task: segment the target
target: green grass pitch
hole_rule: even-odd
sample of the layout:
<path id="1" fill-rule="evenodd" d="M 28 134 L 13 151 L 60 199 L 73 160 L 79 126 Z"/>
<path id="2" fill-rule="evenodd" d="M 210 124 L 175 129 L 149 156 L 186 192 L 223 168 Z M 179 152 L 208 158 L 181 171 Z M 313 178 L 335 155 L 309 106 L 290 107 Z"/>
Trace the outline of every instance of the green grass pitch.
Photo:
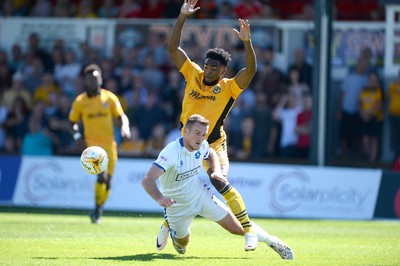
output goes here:
<path id="1" fill-rule="evenodd" d="M 177 254 L 170 241 L 164 250 L 160 252 L 155 249 L 155 239 L 162 221 L 162 215 L 111 215 L 106 212 L 101 225 L 91 224 L 86 213 L 44 213 L 3 211 L 0 211 L 0 265 L 175 265 L 222 265 L 226 266 L 257 265 L 400 265 L 400 221 L 355 221 L 252 219 L 270 233 L 278 236 L 292 248 L 295 254 L 295 261 L 284 261 L 262 242 L 254 252 L 244 252 L 244 237 L 231 235 L 216 224 L 202 218 L 195 218 L 191 228 L 191 239 L 185 255 Z"/>

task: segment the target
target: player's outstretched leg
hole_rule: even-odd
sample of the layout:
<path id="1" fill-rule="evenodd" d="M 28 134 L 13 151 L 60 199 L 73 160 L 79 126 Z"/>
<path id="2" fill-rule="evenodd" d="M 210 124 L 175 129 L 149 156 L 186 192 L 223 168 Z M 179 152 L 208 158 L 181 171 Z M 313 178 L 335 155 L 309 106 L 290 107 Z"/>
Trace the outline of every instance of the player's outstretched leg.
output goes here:
<path id="1" fill-rule="evenodd" d="M 156 243 L 156 249 L 160 251 L 164 249 L 168 241 L 169 232 L 169 228 L 163 224 L 161 227 L 159 232 L 157 236 Z"/>
<path id="2" fill-rule="evenodd" d="M 224 198 L 227 204 L 241 224 L 244 230 L 245 234 L 245 251 L 252 251 L 257 248 L 258 242 L 257 236 L 252 228 L 252 226 L 249 218 L 247 212 L 243 199 L 239 192 L 233 187 L 229 184 L 224 184 L 224 187 L 219 191 Z M 214 184 L 215 182 L 212 183 L 218 189 L 221 185 Z"/>
<path id="3" fill-rule="evenodd" d="M 252 221 L 251 223 L 253 229 L 257 235 L 258 239 L 258 241 L 263 242 L 264 242 L 276 252 L 280 255 L 282 259 L 293 260 L 294 260 L 294 254 L 290 247 L 289 247 L 277 237 L 271 235 Z"/>

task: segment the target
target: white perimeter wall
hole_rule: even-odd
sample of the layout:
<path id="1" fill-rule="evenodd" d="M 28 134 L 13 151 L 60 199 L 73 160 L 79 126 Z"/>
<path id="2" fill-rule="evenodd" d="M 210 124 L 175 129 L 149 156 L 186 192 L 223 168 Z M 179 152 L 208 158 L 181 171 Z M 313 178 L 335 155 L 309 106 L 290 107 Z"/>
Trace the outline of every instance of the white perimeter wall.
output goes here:
<path id="1" fill-rule="evenodd" d="M 372 219 L 377 198 L 382 173 L 381 170 L 325 167 L 318 167 L 295 165 L 280 165 L 237 163 L 231 163 L 229 180 L 242 195 L 245 201 L 249 216 L 285 218 L 338 219 Z M 93 208 L 94 202 L 94 186 L 96 177 L 85 173 L 81 168 L 78 157 L 23 157 L 13 198 L 13 204 L 25 206 L 89 209 Z M 161 212 L 161 208 L 146 193 L 140 184 L 141 180 L 153 161 L 146 159 L 129 159 L 123 158 L 118 161 L 112 184 L 112 192 L 105 206 L 109 210 L 118 210 L 152 212 Z M 202 179 L 209 182 L 203 170 Z"/>

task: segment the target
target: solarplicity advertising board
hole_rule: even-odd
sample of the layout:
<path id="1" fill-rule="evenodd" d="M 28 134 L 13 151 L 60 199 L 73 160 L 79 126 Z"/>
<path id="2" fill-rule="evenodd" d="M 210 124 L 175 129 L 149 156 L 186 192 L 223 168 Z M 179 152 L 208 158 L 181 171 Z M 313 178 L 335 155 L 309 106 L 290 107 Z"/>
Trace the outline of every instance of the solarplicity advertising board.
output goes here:
<path id="1" fill-rule="evenodd" d="M 241 163 L 232 162 L 230 169 L 230 182 L 243 195 L 249 215 L 255 217 L 297 218 L 318 219 L 372 219 L 374 214 L 382 174 L 381 170 L 307 166 L 295 165 L 280 165 Z M 94 202 L 94 187 L 96 176 L 85 173 L 81 168 L 78 157 L 23 157 L 20 166 L 11 201 L 11 205 L 63 208 L 92 209 Z M 141 185 L 141 180 L 151 165 L 153 161 L 148 159 L 131 159 L 123 158 L 118 161 L 112 184 L 112 192 L 105 206 L 106 210 L 120 210 L 140 212 L 161 212 L 161 208 L 144 190 Z M 208 184 L 208 178 L 203 170 L 200 177 Z"/>

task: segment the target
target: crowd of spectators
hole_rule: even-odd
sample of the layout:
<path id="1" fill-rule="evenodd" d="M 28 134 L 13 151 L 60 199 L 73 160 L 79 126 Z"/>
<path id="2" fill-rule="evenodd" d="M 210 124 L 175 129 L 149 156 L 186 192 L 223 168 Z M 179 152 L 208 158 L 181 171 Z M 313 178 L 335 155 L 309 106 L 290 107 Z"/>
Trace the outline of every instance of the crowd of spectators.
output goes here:
<path id="1" fill-rule="evenodd" d="M 176 18 L 179 13 L 182 2 L 181 0 L 2 0 L 3 4 L 0 8 L 0 16 L 6 17 L 17 16 L 70 18 L 148 18 L 152 19 L 157 18 Z M 310 20 L 314 19 L 314 0 L 287 0 L 283 1 L 279 0 L 201 0 L 198 4 L 201 8 L 196 14 L 197 19 L 233 19 L 237 18 L 266 19 L 277 19 Z M 334 18 L 338 20 L 384 20 L 384 9 L 378 0 L 336 0 L 333 9 Z"/>
<path id="2" fill-rule="evenodd" d="M 184 78 L 173 66 L 165 47 L 152 40 L 151 33 L 145 46 L 129 48 L 116 44 L 111 57 L 106 57 L 86 43 L 82 43 L 79 52 L 70 49 L 63 39 L 56 40 L 51 50 L 41 49 L 39 34 L 31 33 L 26 46 L 15 44 L 10 55 L 0 50 L 0 151 L 7 154 L 66 155 L 75 155 L 79 153 L 72 137 L 68 115 L 72 100 L 85 89 L 81 69 L 89 63 L 99 63 L 103 72 L 103 87 L 117 94 L 131 124 L 132 136 L 130 140 L 117 139 L 119 146 L 119 153 L 124 156 L 154 157 L 166 143 L 180 135 L 178 127 L 184 84 Z M 230 158 L 238 160 L 273 158 L 308 158 L 310 154 L 312 125 L 312 66 L 306 62 L 303 50 L 299 48 L 289 57 L 294 59 L 286 70 L 275 67 L 275 52 L 273 46 L 261 47 L 256 46 L 258 70 L 248 89 L 239 97 L 224 125 L 228 135 Z M 142 1 L 126 0 L 122 1 L 61 0 L 47 1 L 4 0 L 2 15 L 25 16 L 85 17 L 140 17 L 154 15 L 158 17 L 176 17 L 182 1 Z M 245 8 L 237 9 L 240 4 L 244 6 L 253 5 L 265 7 L 262 1 L 200 1 L 203 11 L 198 14 L 200 18 L 230 18 L 239 11 L 242 18 L 246 13 Z M 232 55 L 232 61 L 226 76 L 239 70 L 243 65 L 243 47 L 228 47 Z M 376 144 L 364 150 L 370 162 L 378 159 Z M 186 50 L 202 66 L 203 56 L 193 47 Z M 162 4 L 163 8 L 161 12 L 143 11 Z M 363 135 L 364 144 L 371 144 L 370 133 Z M 363 88 L 368 86 L 367 82 L 357 89 L 357 98 Z M 236 12 L 225 10 L 227 2 Z M 343 153 L 347 143 L 343 142 Z M 356 105 L 359 111 L 358 98 Z M 257 15 L 247 14 L 252 17 Z"/>

